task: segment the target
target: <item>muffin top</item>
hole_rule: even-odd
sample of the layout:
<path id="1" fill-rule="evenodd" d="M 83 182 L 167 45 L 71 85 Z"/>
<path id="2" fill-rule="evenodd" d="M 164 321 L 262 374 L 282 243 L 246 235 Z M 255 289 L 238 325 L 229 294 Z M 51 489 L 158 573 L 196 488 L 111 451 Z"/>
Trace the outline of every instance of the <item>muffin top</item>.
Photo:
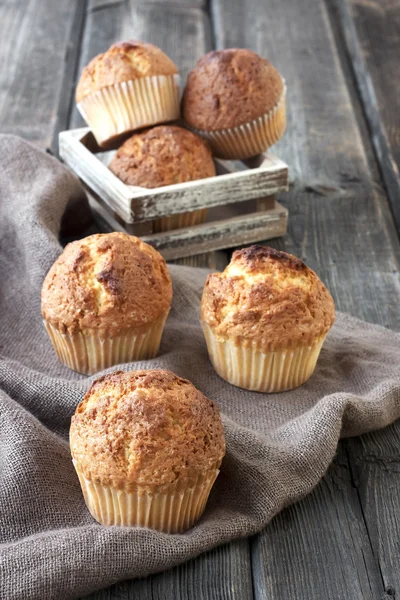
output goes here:
<path id="1" fill-rule="evenodd" d="M 169 311 L 172 297 L 172 284 L 164 259 L 156 250 L 136 237 L 119 232 L 108 234 L 96 234 L 68 244 L 48 273 L 42 286 L 42 317 L 63 332 L 73 333 L 87 329 L 94 329 L 101 333 L 115 335 L 127 328 L 144 328 Z"/>
<path id="2" fill-rule="evenodd" d="M 216 172 L 209 147 L 199 136 L 183 128 L 176 126 L 163 125 L 155 127 L 133 135 L 120 147 L 109 166 L 110 170 L 126 184 L 152 188 L 209 177 L 215 176 Z"/>
<path id="3" fill-rule="evenodd" d="M 100 89 L 129 80 L 135 80 L 139 78 L 157 75 L 173 75 L 179 73 L 175 64 L 161 49 L 151 44 L 132 40 L 113 44 L 106 52 L 95 56 L 83 70 L 76 91 L 76 103 L 81 102 L 86 96 L 95 92 Z"/>
<path id="4" fill-rule="evenodd" d="M 72 455 L 87 479 L 100 482 L 104 485 L 133 491 L 137 485 L 144 486 L 150 491 L 155 488 L 164 492 L 172 486 L 186 486 L 211 470 L 218 469 L 225 453 L 225 443 L 222 423 L 217 405 L 207 398 L 188 381 L 167 370 L 139 370 L 130 372 L 116 371 L 95 381 L 76 410 L 71 422 L 70 441 Z"/>
<path id="5" fill-rule="evenodd" d="M 190 126 L 197 129 L 211 131 L 234 127 L 253 120 L 263 115 L 276 106 L 282 96 L 284 85 L 282 78 L 276 68 L 267 60 L 248 49 L 228 49 L 210 52 L 199 60 L 193 70 L 189 73 L 182 101 L 183 117 Z"/>
<path id="6" fill-rule="evenodd" d="M 315 273 L 299 259 L 287 253 L 277 251 L 271 248 L 256 245 L 234 252 L 230 263 L 223 273 L 215 273 L 208 276 L 203 294 L 201 308 L 201 318 L 212 330 L 219 340 L 231 339 L 237 344 L 259 348 L 270 351 L 307 345 L 327 333 L 334 321 L 335 315 L 334 303 L 331 295 Z"/>

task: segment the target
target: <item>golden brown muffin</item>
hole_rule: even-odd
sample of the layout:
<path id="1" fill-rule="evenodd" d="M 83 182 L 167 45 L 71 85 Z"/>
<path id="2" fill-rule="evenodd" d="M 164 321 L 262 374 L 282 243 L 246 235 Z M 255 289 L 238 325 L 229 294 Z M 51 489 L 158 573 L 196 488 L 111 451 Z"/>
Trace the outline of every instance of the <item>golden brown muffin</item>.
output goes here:
<path id="1" fill-rule="evenodd" d="M 216 172 L 210 149 L 201 137 L 181 127 L 164 125 L 155 127 L 133 135 L 120 147 L 109 166 L 110 170 L 126 184 L 149 188 L 154 188 L 169 185 L 215 176 Z"/>
<path id="2" fill-rule="evenodd" d="M 223 273 L 216 273 L 209 276 L 204 289 L 201 306 L 201 317 L 209 348 L 210 356 L 218 373 L 236 385 L 262 391 L 278 391 L 298 386 L 312 375 L 324 338 L 333 324 L 335 316 L 334 302 L 329 292 L 314 272 L 299 259 L 287 253 L 260 246 L 252 246 L 233 253 L 231 262 Z M 235 361 L 228 364 L 225 350 L 232 357 L 237 354 Z M 236 364 L 240 354 L 242 364 Z"/>
<path id="3" fill-rule="evenodd" d="M 334 322 L 335 311 L 332 297 L 317 275 L 299 259 L 284 252 L 277 251 L 272 248 L 254 245 L 234 252 L 230 263 L 223 273 L 215 273 L 208 276 L 202 300 L 201 317 L 213 330 L 219 339 L 235 338 L 239 343 L 248 345 L 254 343 L 265 349 L 273 350 L 306 344 L 311 340 L 326 334 Z"/>
<path id="4" fill-rule="evenodd" d="M 134 130 L 159 123 L 175 120 L 180 117 L 179 96 L 179 77 L 177 67 L 167 55 L 154 45 L 137 41 L 128 41 L 114 44 L 104 53 L 97 56 L 84 68 L 76 90 L 76 98 L 77 106 L 83 117 L 91 128 L 99 146 L 108 147 Z"/>
<path id="5" fill-rule="evenodd" d="M 80 102 L 87 96 L 101 89 L 120 83 L 145 77 L 164 75 L 173 75 L 178 74 L 177 66 L 162 50 L 152 44 L 139 41 L 132 40 L 113 44 L 106 52 L 95 56 L 83 70 L 76 89 L 76 103 Z"/>
<path id="6" fill-rule="evenodd" d="M 120 147 L 109 166 L 110 170 L 126 184 L 149 188 L 164 186 L 215 176 L 216 172 L 211 152 L 206 142 L 199 136 L 183 128 L 176 126 L 158 126 L 133 135 Z M 204 221 L 206 216 L 206 209 L 200 209 L 194 211 L 163 217 L 154 221 L 152 229 L 156 232 L 174 229 L 196 225 Z"/>
<path id="7" fill-rule="evenodd" d="M 218 408 L 215 403 L 207 398 L 188 381 L 177 376 L 169 370 L 141 370 L 130 372 L 118 371 L 100 378 L 92 386 L 78 406 L 72 420 L 70 432 L 71 451 L 89 510 L 99 522 L 106 524 L 143 525 L 166 531 L 178 531 L 191 526 L 201 515 L 225 452 L 224 434 Z M 119 502 L 109 501 L 118 496 Z"/>
<path id="8" fill-rule="evenodd" d="M 164 259 L 156 250 L 136 237 L 121 233 L 93 235 L 69 244 L 47 274 L 42 289 L 42 315 L 60 360 L 75 370 L 88 373 L 121 362 L 153 356 L 157 353 L 164 324 L 170 308 L 172 293 L 172 284 Z"/>
<path id="9" fill-rule="evenodd" d="M 182 101 L 183 115 L 186 122 L 195 129 L 215 130 L 231 128 L 253 120 L 271 110 L 278 102 L 282 94 L 284 86 L 281 76 L 275 67 L 268 61 L 249 49 L 239 49 L 235 48 L 210 52 L 199 60 L 193 70 L 189 73 Z"/>
<path id="10" fill-rule="evenodd" d="M 182 101 L 182 109 L 183 117 L 189 126 L 208 139 L 215 153 L 224 158 L 244 158 L 261 152 L 277 141 L 284 131 L 286 122 L 284 106 L 285 86 L 282 77 L 274 66 L 267 60 L 261 57 L 251 50 L 235 48 L 211 52 L 200 59 L 193 70 L 189 73 Z"/>

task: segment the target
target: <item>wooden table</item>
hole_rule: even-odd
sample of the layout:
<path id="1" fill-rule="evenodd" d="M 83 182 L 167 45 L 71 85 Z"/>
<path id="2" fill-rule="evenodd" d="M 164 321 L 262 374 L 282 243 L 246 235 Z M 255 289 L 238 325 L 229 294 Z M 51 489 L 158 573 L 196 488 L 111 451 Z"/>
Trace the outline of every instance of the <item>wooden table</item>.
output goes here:
<path id="1" fill-rule="evenodd" d="M 316 270 L 333 293 L 338 309 L 392 328 L 400 329 L 399 237 L 400 217 L 400 97 L 399 74 L 400 44 L 400 0 L 210 0 L 139 1 L 131 0 L 11 0 L 0 4 L 1 37 L 0 42 L 0 130 L 20 135 L 43 147 L 56 147 L 57 131 L 83 124 L 74 107 L 73 94 L 77 76 L 88 60 L 118 39 L 141 38 L 161 46 L 180 66 L 183 77 L 199 56 L 214 47 L 250 47 L 274 62 L 288 82 L 288 130 L 273 151 L 290 165 L 292 185 L 289 193 L 279 199 L 289 210 L 289 234 L 283 239 L 272 240 L 272 246 L 295 253 Z M 388 599 L 400 596 L 400 422 L 384 430 L 341 442 L 334 463 L 313 493 L 275 518 L 260 535 L 223 546 L 173 570 L 141 580 L 119 584 L 90 598 L 178 599 L 182 598 L 239 600 Z M 193 258 L 189 263 L 221 268 L 229 259 L 228 251 Z"/>

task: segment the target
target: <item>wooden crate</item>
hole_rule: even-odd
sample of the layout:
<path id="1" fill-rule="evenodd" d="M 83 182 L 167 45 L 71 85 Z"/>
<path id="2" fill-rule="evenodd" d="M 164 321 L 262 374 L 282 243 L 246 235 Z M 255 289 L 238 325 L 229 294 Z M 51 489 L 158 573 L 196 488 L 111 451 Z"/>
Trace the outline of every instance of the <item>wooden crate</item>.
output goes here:
<path id="1" fill-rule="evenodd" d="M 276 193 L 288 190 L 288 166 L 269 152 L 246 161 L 224 161 L 216 159 L 217 176 L 153 189 L 148 189 L 124 184 L 107 167 L 115 151 L 106 152 L 98 147 L 89 128 L 61 132 L 59 136 L 60 157 L 79 176 L 88 192 L 90 202 L 95 215 L 108 230 L 119 230 L 137 235 L 160 251 L 167 260 L 278 237 L 287 233 L 287 210 L 275 200 Z M 207 221 L 199 225 L 153 234 L 152 221 L 159 217 L 196 210 L 207 207 Z"/>

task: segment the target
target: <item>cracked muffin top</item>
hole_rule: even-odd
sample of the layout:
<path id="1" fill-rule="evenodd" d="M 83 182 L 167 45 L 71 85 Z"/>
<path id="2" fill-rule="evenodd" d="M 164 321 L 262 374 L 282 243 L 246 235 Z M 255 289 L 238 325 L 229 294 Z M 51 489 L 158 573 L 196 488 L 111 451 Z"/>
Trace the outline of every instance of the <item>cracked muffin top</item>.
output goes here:
<path id="1" fill-rule="evenodd" d="M 259 348 L 265 351 L 270 351 L 310 344 L 326 334 L 333 324 L 335 317 L 334 302 L 328 290 L 315 273 L 295 256 L 266 247 L 256 245 L 234 252 L 230 263 L 222 273 L 215 273 L 208 276 L 203 293 L 201 305 L 201 319 L 209 327 L 220 341 L 229 339 L 240 345 Z"/>
<path id="2" fill-rule="evenodd" d="M 103 88 L 127 81 L 146 77 L 162 75 L 174 75 L 178 74 L 177 66 L 162 50 L 152 44 L 139 41 L 132 40 L 113 44 L 106 52 L 95 56 L 83 70 L 76 89 L 76 103 L 80 102 L 87 96 Z"/>
<path id="3" fill-rule="evenodd" d="M 96 234 L 68 244 L 48 273 L 43 284 L 41 297 L 43 318 L 62 332 L 74 333 L 88 329 L 111 335 L 116 335 L 127 328 L 137 328 L 139 333 L 141 328 L 165 316 L 169 310 L 172 298 L 172 285 L 169 273 L 164 259 L 156 250 L 136 237 L 117 232 L 108 234 Z"/>
<path id="4" fill-rule="evenodd" d="M 225 438 L 219 410 L 215 402 L 207 398 L 188 381 L 167 370 L 140 370 L 130 372 L 116 371 L 95 381 L 76 410 L 71 422 L 70 443 L 72 456 L 87 479 L 131 492 L 139 486 L 148 490 L 166 491 L 172 487 L 186 487 L 200 478 L 210 476 L 220 465 L 225 452 Z"/>

